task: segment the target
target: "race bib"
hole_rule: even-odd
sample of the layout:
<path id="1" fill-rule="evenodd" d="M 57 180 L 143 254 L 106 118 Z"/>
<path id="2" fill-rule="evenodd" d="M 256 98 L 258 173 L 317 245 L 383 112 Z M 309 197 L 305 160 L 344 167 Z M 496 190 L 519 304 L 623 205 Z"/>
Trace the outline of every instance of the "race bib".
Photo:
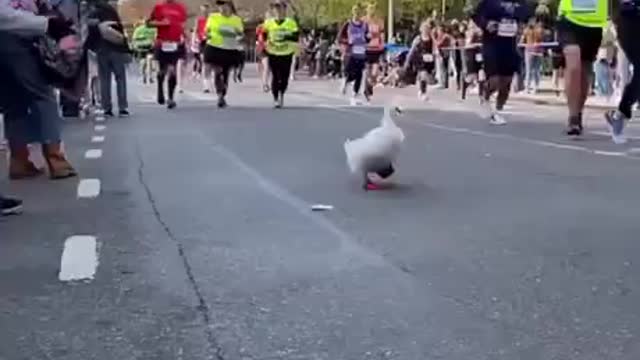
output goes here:
<path id="1" fill-rule="evenodd" d="M 178 49 L 178 43 L 176 42 L 162 42 L 161 46 L 161 50 L 164 52 L 176 52 Z"/>
<path id="2" fill-rule="evenodd" d="M 277 30 L 275 33 L 275 40 L 278 41 L 284 41 L 285 38 L 287 34 L 287 31 L 285 30 Z"/>
<path id="3" fill-rule="evenodd" d="M 483 61 L 483 57 L 482 53 L 477 53 L 475 56 L 476 63 L 477 62 L 481 62 Z"/>
<path id="4" fill-rule="evenodd" d="M 366 50 L 366 47 L 362 45 L 354 45 L 352 48 L 352 53 L 356 55 L 361 55 L 365 54 Z"/>
<path id="5" fill-rule="evenodd" d="M 518 29 L 518 25 L 516 21 L 515 20 L 507 19 L 502 19 L 498 26 L 498 36 L 503 37 L 515 37 L 517 33 Z"/>
<path id="6" fill-rule="evenodd" d="M 237 35 L 236 29 L 232 26 L 221 25 L 219 29 L 219 32 L 221 36 L 227 38 L 231 38 L 231 37 L 235 38 Z"/>
<path id="7" fill-rule="evenodd" d="M 597 0 L 572 0 L 572 11 L 575 12 L 595 12 L 597 9 Z"/>
<path id="8" fill-rule="evenodd" d="M 434 58 L 432 54 L 423 54 L 423 56 L 422 57 L 424 62 L 429 63 L 433 62 L 434 60 Z"/>

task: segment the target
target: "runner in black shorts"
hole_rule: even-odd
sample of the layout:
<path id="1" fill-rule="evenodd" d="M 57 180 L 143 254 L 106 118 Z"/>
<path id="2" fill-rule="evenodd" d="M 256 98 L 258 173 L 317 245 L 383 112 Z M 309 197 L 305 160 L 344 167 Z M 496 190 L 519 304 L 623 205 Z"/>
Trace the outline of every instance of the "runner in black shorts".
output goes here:
<path id="1" fill-rule="evenodd" d="M 520 66 L 521 60 L 517 48 L 517 36 L 520 25 L 527 21 L 530 13 L 529 8 L 525 0 L 481 0 L 474 12 L 472 19 L 483 30 L 482 53 L 487 80 L 485 88 L 483 106 L 486 112 L 485 116 L 489 118 L 492 125 L 504 125 L 506 122 L 501 112 L 509 96 L 513 76 Z M 491 109 L 490 98 L 494 92 L 498 92 L 495 109 Z"/>
<path id="2" fill-rule="evenodd" d="M 417 72 L 417 78 L 419 89 L 419 98 L 424 101 L 428 100 L 427 93 L 428 78 L 433 77 L 435 69 L 435 57 L 433 53 L 434 42 L 432 36 L 432 29 L 428 21 L 424 21 L 420 27 L 420 34 L 414 39 L 410 50 L 405 62 L 404 69 L 406 74 L 409 66 L 414 66 Z"/>
<path id="3" fill-rule="evenodd" d="M 465 72 L 462 82 L 461 95 L 463 100 L 465 99 L 470 85 L 477 84 L 480 97 L 482 100 L 483 91 L 486 78 L 483 67 L 484 63 L 483 59 L 481 45 L 482 47 L 482 31 L 471 22 L 469 28 L 467 31 L 465 45 L 465 64 L 464 68 Z"/>
<path id="4" fill-rule="evenodd" d="M 156 39 L 155 58 L 159 62 L 157 100 L 159 104 L 165 104 L 164 87 L 165 76 L 167 77 L 168 93 L 168 100 L 167 105 L 170 110 L 176 107 L 176 103 L 174 99 L 174 95 L 177 84 L 177 62 L 186 55 L 186 50 L 184 44 L 184 24 L 187 19 L 187 11 L 185 6 L 177 0 L 160 0 L 154 7 L 147 22 L 148 26 L 155 26 L 158 30 Z"/>
<path id="5" fill-rule="evenodd" d="M 557 24 L 558 34 L 558 40 L 563 50 L 566 65 L 565 76 L 565 90 L 569 112 L 568 126 L 565 134 L 571 136 L 581 136 L 583 131 L 582 112 L 591 87 L 591 77 L 594 61 L 602 40 L 602 29 L 606 23 L 606 9 L 604 21 L 600 27 L 583 26 L 568 18 L 567 15 L 573 18 L 580 15 L 573 15 L 570 10 L 564 10 L 566 0 L 561 0 L 560 11 L 561 16 Z M 597 3 L 603 1 L 607 4 L 607 0 L 593 0 Z"/>
<path id="6" fill-rule="evenodd" d="M 364 94 L 368 101 L 373 95 L 374 88 L 380 71 L 380 62 L 385 53 L 384 30 L 384 20 L 380 18 L 376 15 L 377 9 L 375 3 L 371 3 L 367 6 L 365 20 L 367 24 L 370 38 L 366 50 L 365 81 L 365 89 Z"/>

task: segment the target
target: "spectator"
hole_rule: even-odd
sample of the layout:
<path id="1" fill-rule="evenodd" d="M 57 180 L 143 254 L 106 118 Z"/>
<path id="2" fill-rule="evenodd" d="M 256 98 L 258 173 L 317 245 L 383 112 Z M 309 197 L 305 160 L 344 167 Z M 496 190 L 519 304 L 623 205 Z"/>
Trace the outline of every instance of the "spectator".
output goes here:
<path id="1" fill-rule="evenodd" d="M 88 46 L 96 53 L 97 57 L 102 107 L 106 117 L 114 117 L 112 106 L 111 91 L 111 84 L 112 74 L 115 78 L 119 112 L 120 117 L 129 117 L 127 95 L 126 65 L 130 60 L 129 47 L 127 43 L 122 22 L 116 9 L 117 3 L 112 0 L 107 1 L 103 0 L 99 0 L 92 11 L 89 16 L 90 32 Z M 111 27 L 116 33 L 111 32 L 112 36 L 108 36 L 100 31 L 99 24 Z"/>
<path id="2" fill-rule="evenodd" d="M 28 144 L 33 143 L 41 144 L 44 158 L 48 166 L 50 177 L 54 179 L 62 179 L 76 176 L 76 172 L 67 160 L 62 149 L 60 119 L 57 103 L 49 79 L 43 69 L 38 53 L 33 51 L 34 40 L 39 40 L 37 35 L 26 37 L 4 32 L 0 39 L 0 69 L 7 73 L 0 77 L 3 81 L 3 90 L 9 90 L 2 96 L 5 101 L 5 131 L 10 149 L 9 170 L 9 178 L 14 179 L 34 178 L 41 175 L 42 171 L 31 162 Z M 20 2 L 10 2 L 14 9 L 33 16 L 38 10 L 35 3 L 25 0 Z M 55 22 L 49 24 L 49 33 L 56 41 L 71 34 L 71 21 L 65 21 L 67 27 L 64 32 L 56 30 Z"/>
<path id="3" fill-rule="evenodd" d="M 12 44 L 36 37 L 42 36 L 46 33 L 56 38 L 60 38 L 69 32 L 70 23 L 58 17 L 48 19 L 34 14 L 30 12 L 17 10 L 9 6 L 6 0 L 1 0 L 0 6 L 0 76 L 3 80 L 3 86 L 1 90 L 11 90 L 0 92 L 0 104 L 7 106 L 14 99 L 9 97 L 9 93 L 19 91 L 24 95 L 32 97 L 36 95 L 29 91 L 33 89 L 21 81 L 20 74 L 13 73 L 13 64 L 19 63 L 12 57 L 19 48 L 11 49 Z M 22 208 L 22 201 L 0 195 L 0 215 L 4 216 L 19 213 Z"/>
<path id="4" fill-rule="evenodd" d="M 524 55 L 525 53 L 525 80 L 527 93 L 535 93 L 539 90 L 542 67 L 543 48 L 537 44 L 543 43 L 544 30 L 541 23 L 532 20 L 527 26 L 523 33 L 522 42 L 525 46 Z"/>
<path id="5" fill-rule="evenodd" d="M 438 64 L 440 69 L 439 74 L 439 83 L 438 87 L 442 89 L 447 89 L 449 85 L 449 68 L 451 48 L 453 44 L 453 40 L 446 27 L 442 24 L 437 26 L 434 39 L 438 57 Z"/>

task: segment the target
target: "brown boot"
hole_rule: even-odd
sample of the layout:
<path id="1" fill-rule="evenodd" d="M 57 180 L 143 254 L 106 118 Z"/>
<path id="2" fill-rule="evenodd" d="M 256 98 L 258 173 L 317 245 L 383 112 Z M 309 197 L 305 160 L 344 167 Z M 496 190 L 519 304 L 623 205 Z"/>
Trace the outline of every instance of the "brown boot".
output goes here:
<path id="1" fill-rule="evenodd" d="M 10 146 L 10 154 L 9 177 L 10 179 L 15 180 L 25 179 L 37 177 L 43 174 L 43 170 L 36 167 L 29 159 L 29 150 L 27 145 L 23 145 L 19 146 Z"/>
<path id="2" fill-rule="evenodd" d="M 60 142 L 56 144 L 43 144 L 43 155 L 48 165 L 50 177 L 52 179 L 63 179 L 78 176 L 75 170 L 67 160 L 62 150 Z"/>

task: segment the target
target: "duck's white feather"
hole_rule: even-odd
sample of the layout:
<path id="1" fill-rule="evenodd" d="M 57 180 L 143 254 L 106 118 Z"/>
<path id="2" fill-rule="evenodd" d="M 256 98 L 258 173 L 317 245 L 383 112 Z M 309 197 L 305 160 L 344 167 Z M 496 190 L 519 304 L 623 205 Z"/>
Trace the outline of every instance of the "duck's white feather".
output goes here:
<path id="1" fill-rule="evenodd" d="M 391 110 L 387 106 L 380 126 L 373 129 L 360 138 L 352 140 L 347 140 L 344 145 L 348 166 L 351 172 L 355 174 L 360 174 L 376 170 L 387 166 L 396 160 L 405 137 L 403 131 L 396 125 L 391 116 Z"/>

